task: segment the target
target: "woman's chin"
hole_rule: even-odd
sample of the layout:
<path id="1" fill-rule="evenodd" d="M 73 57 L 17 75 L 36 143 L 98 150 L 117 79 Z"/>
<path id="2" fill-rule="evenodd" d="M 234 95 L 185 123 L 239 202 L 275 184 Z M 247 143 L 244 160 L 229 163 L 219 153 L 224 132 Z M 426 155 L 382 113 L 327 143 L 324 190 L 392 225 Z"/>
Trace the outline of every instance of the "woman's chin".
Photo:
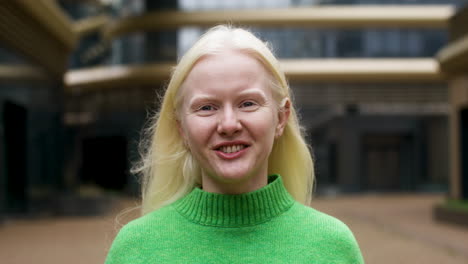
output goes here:
<path id="1" fill-rule="evenodd" d="M 220 172 L 222 173 L 218 173 L 214 178 L 219 181 L 222 182 L 229 183 L 233 183 L 246 181 L 250 178 L 251 178 L 247 172 Z"/>

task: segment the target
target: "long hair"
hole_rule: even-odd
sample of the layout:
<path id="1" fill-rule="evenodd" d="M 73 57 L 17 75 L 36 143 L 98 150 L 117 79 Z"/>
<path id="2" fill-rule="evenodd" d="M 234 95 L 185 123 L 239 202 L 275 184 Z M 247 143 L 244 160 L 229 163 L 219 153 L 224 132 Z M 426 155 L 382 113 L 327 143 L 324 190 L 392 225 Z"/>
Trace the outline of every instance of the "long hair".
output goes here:
<path id="1" fill-rule="evenodd" d="M 159 112 L 153 116 L 146 131 L 146 135 L 140 144 L 142 160 L 134 166 L 133 172 L 138 173 L 142 176 L 142 214 L 145 214 L 177 200 L 189 193 L 194 187 L 201 185 L 201 169 L 198 164 L 185 145 L 181 136 L 178 132 L 178 118 L 182 95 L 180 91 L 185 79 L 193 67 L 202 57 L 219 53 L 228 49 L 243 52 L 259 60 L 270 75 L 270 87 L 278 105 L 285 98 L 289 98 L 291 102 L 289 118 L 282 135 L 275 140 L 268 162 L 268 174 L 280 174 L 289 193 L 299 202 L 308 204 L 312 197 L 312 189 L 314 181 L 313 163 L 310 151 L 304 139 L 303 131 L 299 124 L 297 115 L 292 101 L 290 89 L 284 74 L 280 69 L 279 63 L 272 53 L 267 44 L 257 38 L 247 30 L 223 25 L 219 25 L 206 32 L 180 60 L 174 70 L 170 81 L 165 92 Z"/>

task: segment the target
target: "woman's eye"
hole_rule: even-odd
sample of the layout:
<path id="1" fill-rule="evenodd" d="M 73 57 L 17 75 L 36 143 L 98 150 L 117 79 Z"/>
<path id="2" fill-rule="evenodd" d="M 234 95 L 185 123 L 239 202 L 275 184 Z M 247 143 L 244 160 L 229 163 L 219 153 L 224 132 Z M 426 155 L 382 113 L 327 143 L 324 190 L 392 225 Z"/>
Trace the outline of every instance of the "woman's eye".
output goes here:
<path id="1" fill-rule="evenodd" d="M 206 105 L 202 106 L 197 110 L 202 111 L 210 111 L 214 110 L 214 107 L 210 105 Z"/>
<path id="2" fill-rule="evenodd" d="M 241 106 L 242 107 L 246 108 L 247 107 L 251 107 L 256 105 L 254 102 L 250 101 L 246 101 L 242 103 Z"/>

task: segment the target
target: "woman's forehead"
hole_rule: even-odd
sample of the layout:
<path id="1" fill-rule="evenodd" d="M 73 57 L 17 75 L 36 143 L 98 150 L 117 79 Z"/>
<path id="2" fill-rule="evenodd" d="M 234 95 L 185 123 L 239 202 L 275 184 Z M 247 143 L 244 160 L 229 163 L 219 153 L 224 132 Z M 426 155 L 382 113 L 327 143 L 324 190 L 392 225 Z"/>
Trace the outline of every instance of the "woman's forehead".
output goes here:
<path id="1" fill-rule="evenodd" d="M 227 50 L 219 53 L 204 56 L 198 61 L 195 64 L 188 75 L 187 79 L 201 79 L 206 78 L 219 79 L 223 80 L 224 79 L 243 77 L 254 77 L 260 75 L 265 75 L 267 72 L 263 65 L 258 59 L 251 55 L 244 52 L 233 50 Z"/>

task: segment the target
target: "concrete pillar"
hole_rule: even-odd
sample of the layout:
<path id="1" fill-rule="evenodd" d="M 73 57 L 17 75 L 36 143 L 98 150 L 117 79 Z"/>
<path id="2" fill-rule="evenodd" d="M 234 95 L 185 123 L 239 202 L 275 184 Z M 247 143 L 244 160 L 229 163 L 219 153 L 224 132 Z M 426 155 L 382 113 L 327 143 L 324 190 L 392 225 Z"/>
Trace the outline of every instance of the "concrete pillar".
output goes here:
<path id="1" fill-rule="evenodd" d="M 468 173 L 466 164 L 468 163 L 468 150 L 466 146 L 468 141 L 468 131 L 466 131 L 467 123 L 466 125 L 467 120 L 461 120 L 461 114 L 463 109 L 468 109 L 468 75 L 466 75 L 457 77 L 450 81 L 449 87 L 450 91 L 450 115 L 449 119 L 450 131 L 450 144 L 449 148 L 451 157 L 450 162 L 451 167 L 450 176 L 450 181 L 451 185 L 450 190 L 450 197 L 454 199 L 468 199 L 468 191 L 466 187 L 468 179 Z"/>
<path id="2" fill-rule="evenodd" d="M 438 52 L 436 56 L 440 64 L 441 71 L 445 73 L 449 82 L 449 95 L 450 109 L 449 126 L 450 130 L 449 134 L 450 138 L 449 144 L 450 162 L 450 197 L 454 199 L 461 199 L 468 200 L 468 100 L 468 28 L 465 26 L 468 21 L 468 4 L 461 8 L 459 8 L 454 16 L 450 18 L 449 23 L 450 40 L 448 44 Z"/>
<path id="3" fill-rule="evenodd" d="M 342 120 L 341 129 L 342 132 L 338 148 L 338 184 L 343 186 L 344 191 L 358 191 L 361 185 L 361 174 L 360 170 L 361 158 L 361 146 L 359 130 L 358 117 L 352 116 L 348 116 Z"/>
<path id="4" fill-rule="evenodd" d="M 5 169 L 4 145 L 3 121 L 3 114 L 2 107 L 0 107 L 0 224 L 1 226 L 6 210 L 6 191 L 5 184 L 6 180 Z M 2 106 L 4 101 L 0 99 L 0 106 Z"/>

